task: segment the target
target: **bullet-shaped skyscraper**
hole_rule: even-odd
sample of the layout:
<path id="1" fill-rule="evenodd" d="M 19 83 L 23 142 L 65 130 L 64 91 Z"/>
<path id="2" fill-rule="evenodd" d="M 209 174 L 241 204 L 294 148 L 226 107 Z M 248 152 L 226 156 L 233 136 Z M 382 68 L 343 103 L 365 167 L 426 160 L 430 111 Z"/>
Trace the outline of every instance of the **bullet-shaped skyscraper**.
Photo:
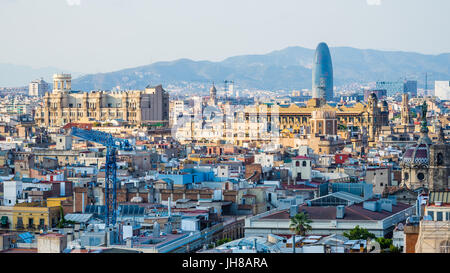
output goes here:
<path id="1" fill-rule="evenodd" d="M 312 98 L 322 98 L 330 102 L 333 98 L 333 71 L 331 57 L 329 49 L 326 43 L 322 42 L 317 46 L 313 63 L 312 74 Z"/>

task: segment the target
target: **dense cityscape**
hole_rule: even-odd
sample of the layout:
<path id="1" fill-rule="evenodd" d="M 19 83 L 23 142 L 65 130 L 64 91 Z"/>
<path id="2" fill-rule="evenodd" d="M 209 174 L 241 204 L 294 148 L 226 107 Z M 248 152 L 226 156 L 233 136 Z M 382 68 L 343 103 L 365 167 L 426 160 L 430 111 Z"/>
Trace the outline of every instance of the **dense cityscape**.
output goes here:
<path id="1" fill-rule="evenodd" d="M 0 252 L 2 268 L 26 271 L 46 270 L 93 272 L 157 271 L 178 272 L 258 272 L 350 270 L 385 270 L 418 271 L 418 266 L 447 268 L 445 260 L 450 251 L 450 35 L 446 34 L 450 26 L 450 0 L 190 0 L 0 0 L 0 165 Z"/>
<path id="2" fill-rule="evenodd" d="M 230 80 L 208 84 L 209 93 L 202 89 L 192 96 L 174 95 L 161 85 L 148 85 L 142 90 L 73 90 L 71 74 L 55 73 L 51 84 L 42 79 L 33 80 L 22 90 L 3 89 L 0 105 L 0 252 L 5 253 L 363 253 L 450 253 L 450 143 L 450 81 L 434 81 L 434 88 L 419 90 L 416 80 L 380 81 L 370 88 L 361 86 L 359 91 L 344 95 L 333 84 L 333 63 L 327 43 L 319 43 L 313 60 L 311 89 L 281 93 L 268 90 L 260 90 L 257 97 L 238 87 L 239 83 Z"/>

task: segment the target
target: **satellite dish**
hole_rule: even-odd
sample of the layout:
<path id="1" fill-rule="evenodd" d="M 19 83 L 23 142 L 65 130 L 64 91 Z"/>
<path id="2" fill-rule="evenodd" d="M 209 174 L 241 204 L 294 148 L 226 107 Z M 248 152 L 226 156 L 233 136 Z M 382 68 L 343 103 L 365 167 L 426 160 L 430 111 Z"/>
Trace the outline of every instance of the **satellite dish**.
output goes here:
<path id="1" fill-rule="evenodd" d="M 379 243 L 374 240 L 368 240 L 367 243 L 367 252 L 370 253 L 379 253 L 381 252 L 381 248 Z"/>

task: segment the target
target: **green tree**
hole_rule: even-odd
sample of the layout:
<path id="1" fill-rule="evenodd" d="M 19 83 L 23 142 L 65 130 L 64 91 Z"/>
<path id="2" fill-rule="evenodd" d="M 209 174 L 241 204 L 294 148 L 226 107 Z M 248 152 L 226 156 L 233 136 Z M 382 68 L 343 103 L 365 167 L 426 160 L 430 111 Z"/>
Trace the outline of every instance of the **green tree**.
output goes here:
<path id="1" fill-rule="evenodd" d="M 70 225 L 74 225 L 75 223 L 74 221 L 66 220 L 64 216 L 63 208 L 64 207 L 60 206 L 60 220 L 57 225 L 58 228 L 63 228 Z"/>
<path id="2" fill-rule="evenodd" d="M 231 239 L 229 238 L 222 238 L 224 239 L 220 239 L 216 241 L 216 246 L 219 246 L 226 243 L 231 242 Z"/>
<path id="3" fill-rule="evenodd" d="M 382 249 L 386 249 L 391 247 L 390 246 L 392 245 L 392 239 L 387 239 L 383 237 L 380 237 L 376 238 L 376 243 L 377 241 L 380 245 L 380 248 Z"/>
<path id="4" fill-rule="evenodd" d="M 307 231 L 311 230 L 312 228 L 310 224 L 312 221 L 306 213 L 302 212 L 295 215 L 295 216 L 291 218 L 290 229 L 295 232 L 296 235 L 300 235 L 303 236 L 305 235 Z"/>
<path id="5" fill-rule="evenodd" d="M 400 253 L 402 252 L 400 248 L 393 245 L 390 245 L 389 249 L 391 253 Z"/>
<path id="6" fill-rule="evenodd" d="M 357 226 L 348 232 L 349 233 L 345 232 L 344 233 L 343 235 L 351 240 L 358 240 L 362 239 L 365 240 L 370 239 L 374 239 L 377 237 L 372 233 L 368 232 L 368 230 L 363 228 L 360 228 L 358 224 Z"/>

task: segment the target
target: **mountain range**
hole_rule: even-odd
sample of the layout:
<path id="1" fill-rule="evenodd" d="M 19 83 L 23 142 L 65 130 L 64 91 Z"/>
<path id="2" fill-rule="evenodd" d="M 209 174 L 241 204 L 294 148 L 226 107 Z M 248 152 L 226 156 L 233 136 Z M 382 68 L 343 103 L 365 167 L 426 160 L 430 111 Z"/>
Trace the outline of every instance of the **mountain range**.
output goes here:
<path id="1" fill-rule="evenodd" d="M 260 55 L 244 55 L 231 57 L 219 62 L 205 61 L 196 61 L 188 59 L 181 59 L 169 62 L 158 62 L 148 65 L 111 72 L 86 75 L 73 79 L 72 85 L 73 89 L 86 91 L 99 89 L 108 90 L 118 86 L 122 89 L 142 89 L 148 85 L 162 84 L 163 86 L 172 85 L 184 86 L 190 83 L 201 83 L 206 84 L 214 81 L 217 83 L 232 79 L 237 87 L 252 89 L 289 90 L 296 89 L 311 88 L 311 70 L 314 50 L 301 47 L 289 47 L 284 49 Z M 334 85 L 339 86 L 355 83 L 363 84 L 380 80 L 393 81 L 406 79 L 418 81 L 419 87 L 424 85 L 425 72 L 428 72 L 429 86 L 435 80 L 450 80 L 450 52 L 438 55 L 429 55 L 410 52 L 373 50 L 369 49 L 359 49 L 348 47 L 330 47 L 334 73 Z M 4 68 L 0 64 L 0 76 Z M 30 79 L 24 81 L 25 85 Z"/>

